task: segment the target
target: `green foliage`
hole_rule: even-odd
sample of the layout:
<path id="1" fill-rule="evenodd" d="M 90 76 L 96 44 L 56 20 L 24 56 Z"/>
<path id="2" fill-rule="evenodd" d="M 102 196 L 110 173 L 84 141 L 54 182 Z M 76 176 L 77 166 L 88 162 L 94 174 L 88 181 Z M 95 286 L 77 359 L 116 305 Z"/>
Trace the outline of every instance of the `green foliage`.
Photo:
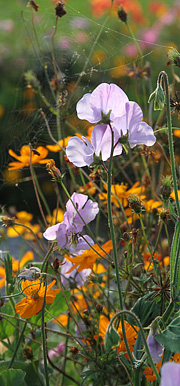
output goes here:
<path id="1" fill-rule="evenodd" d="M 107 328 L 106 334 L 105 337 L 104 348 L 105 346 L 105 351 L 108 352 L 112 349 L 120 345 L 121 340 L 120 336 L 113 326 L 109 327 L 111 328 Z"/>
<path id="2" fill-rule="evenodd" d="M 18 372 L 26 375 L 24 376 L 25 383 L 21 385 L 26 386 L 45 386 L 44 377 L 42 373 L 38 370 L 39 365 L 39 361 L 34 361 L 34 364 L 25 362 L 15 361 L 13 364 L 12 369 L 8 369 L 10 362 L 11 361 L 0 361 L 0 375 L 4 373 L 6 371 L 11 371 L 9 370 L 20 371 Z M 10 383 L 6 385 L 9 386 L 14 386 L 14 383 Z M 17 386 L 19 386 L 18 383 Z"/>
<path id="3" fill-rule="evenodd" d="M 15 329 L 15 327 L 10 323 L 16 324 L 16 321 L 12 319 L 8 319 L 11 321 L 9 323 L 7 319 L 3 319 L 3 317 L 2 316 L 2 321 L 0 323 L 0 339 L 2 340 L 7 338 L 11 336 L 13 333 Z M 1 312 L 8 315 L 12 315 L 12 309 L 9 301 L 1 308 Z"/>
<path id="4" fill-rule="evenodd" d="M 155 337 L 156 340 L 160 343 L 164 345 L 166 349 L 174 353 L 180 352 L 180 317 L 177 317 L 172 321 L 164 331 L 156 336 Z"/>
<path id="5" fill-rule="evenodd" d="M 24 380 L 26 373 L 20 370 L 10 369 L 8 369 L 3 371 L 0 374 L 0 386 L 27 386 L 27 385 Z"/>
<path id="6" fill-rule="evenodd" d="M 132 307 L 131 311 L 138 317 L 141 322 L 141 324 L 145 327 L 149 325 L 155 317 L 159 315 L 160 307 L 160 302 L 156 303 L 157 302 L 153 299 L 151 299 L 153 292 L 152 292 L 143 297 L 138 299 L 134 306 Z M 128 315 L 128 320 L 132 325 L 135 324 L 135 319 L 130 316 L 130 318 Z"/>

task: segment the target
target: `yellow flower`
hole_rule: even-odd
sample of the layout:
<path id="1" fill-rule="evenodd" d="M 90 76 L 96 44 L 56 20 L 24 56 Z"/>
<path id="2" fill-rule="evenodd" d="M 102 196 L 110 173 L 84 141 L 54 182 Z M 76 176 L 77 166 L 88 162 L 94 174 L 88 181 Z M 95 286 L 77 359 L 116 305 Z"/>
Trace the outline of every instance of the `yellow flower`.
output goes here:
<path id="1" fill-rule="evenodd" d="M 26 296 L 20 302 L 16 304 L 15 309 L 16 307 L 16 312 L 22 317 L 27 319 L 32 317 L 33 316 L 38 314 L 42 309 L 44 301 L 45 289 L 45 285 L 38 279 L 33 282 L 31 281 L 25 280 L 21 282 L 21 287 L 23 292 Z M 47 287 L 46 294 L 46 304 L 52 304 L 55 298 L 56 294 L 60 292 L 61 290 L 62 289 L 57 289 L 51 290 L 51 289 L 57 281 L 53 280 Z"/>
<path id="2" fill-rule="evenodd" d="M 84 252 L 80 255 L 76 255 L 75 257 L 71 257 L 67 255 L 63 256 L 69 261 L 74 264 L 73 265 L 72 268 L 66 273 L 68 273 L 72 272 L 75 268 L 79 272 L 83 270 L 88 268 L 92 269 L 95 262 L 97 258 L 101 258 L 100 257 L 93 249 L 91 249 Z M 92 247 L 103 257 L 105 257 L 112 249 L 112 241 L 110 240 L 103 245 L 102 244 L 102 249 L 96 244 Z M 104 252 L 102 250 L 103 248 Z"/>
<path id="3" fill-rule="evenodd" d="M 123 184 L 116 184 L 111 186 L 111 201 L 116 207 L 120 207 L 120 205 L 118 201 L 119 200 L 122 204 L 124 208 L 125 207 L 128 205 L 128 198 L 132 195 L 140 196 L 141 199 L 145 198 L 145 194 L 144 196 L 143 193 L 145 189 L 144 187 L 139 186 L 140 184 L 141 183 L 137 182 L 128 190 L 127 189 L 127 185 Z M 107 193 L 101 193 L 103 194 L 99 194 L 99 198 L 105 202 L 103 203 L 107 203 Z M 107 187 L 105 186 L 104 187 L 107 191 Z"/>
<path id="4" fill-rule="evenodd" d="M 57 212 L 57 209 L 54 209 L 52 213 L 52 216 L 48 215 L 46 217 L 48 223 L 52 225 L 56 225 L 54 224 L 59 223 L 63 221 L 63 218 L 64 214 L 63 210 L 59 208 Z"/>
<path id="5" fill-rule="evenodd" d="M 33 219 L 33 215 L 32 214 L 25 211 L 21 211 L 16 213 L 16 217 L 15 222 L 19 223 L 21 225 L 15 225 L 12 227 L 8 227 L 7 232 L 7 236 L 11 238 L 16 237 L 17 237 L 20 235 L 24 235 L 25 238 L 29 240 L 34 240 L 34 237 L 32 232 L 25 227 L 26 226 L 29 228 L 40 238 L 42 235 L 40 231 L 41 228 L 39 224 L 34 224 L 32 225 L 30 221 Z"/>
<path id="6" fill-rule="evenodd" d="M 29 145 L 25 145 L 21 147 L 20 152 L 20 156 L 16 155 L 16 153 L 11 149 L 9 149 L 9 154 L 13 157 L 19 161 L 20 162 L 10 162 L 8 166 L 9 166 L 8 170 L 16 170 L 21 169 L 30 165 L 30 154 L 31 150 Z M 38 146 L 34 153 L 32 150 L 32 164 L 44 164 L 48 162 L 49 160 L 50 159 L 45 159 L 48 153 L 48 150 L 45 148 L 41 146 Z"/>
<path id="7" fill-rule="evenodd" d="M 56 145 L 58 144 L 52 145 L 48 145 L 46 146 L 49 151 L 54 152 L 58 152 L 62 150 L 62 148 L 60 147 L 66 148 L 68 144 L 68 142 L 71 137 L 72 136 L 69 136 L 59 141 L 58 142 L 60 146 Z"/>
<path id="8" fill-rule="evenodd" d="M 20 261 L 13 258 L 12 259 L 12 266 L 13 276 L 20 270 L 24 267 L 26 263 L 34 259 L 34 256 L 32 252 L 31 251 L 27 251 Z M 0 288 L 4 287 L 5 283 L 6 274 L 5 272 L 5 268 L 2 266 L 0 266 Z"/>

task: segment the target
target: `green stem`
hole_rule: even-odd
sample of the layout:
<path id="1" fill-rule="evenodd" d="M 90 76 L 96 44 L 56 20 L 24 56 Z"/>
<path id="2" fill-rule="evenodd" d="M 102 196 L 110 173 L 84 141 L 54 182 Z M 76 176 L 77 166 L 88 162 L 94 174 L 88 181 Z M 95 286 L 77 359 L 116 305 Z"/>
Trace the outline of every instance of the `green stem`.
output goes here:
<path id="1" fill-rule="evenodd" d="M 36 184 L 37 189 L 40 197 L 45 207 L 47 212 L 49 215 L 50 216 L 51 216 L 51 212 L 48 205 L 46 200 L 43 194 L 38 181 L 36 174 L 33 168 L 32 169 L 34 180 Z"/>
<path id="2" fill-rule="evenodd" d="M 169 150 L 171 163 L 171 167 L 173 182 L 175 197 L 175 199 L 178 215 L 180 218 L 180 207 L 178 195 L 177 179 L 176 174 L 175 162 L 174 151 L 173 142 L 172 125 L 171 118 L 170 103 L 170 99 L 168 83 L 168 77 L 165 71 L 161 71 L 158 77 L 158 82 L 160 83 L 161 78 L 163 78 L 165 88 L 166 100 L 167 121 L 168 125 L 168 130 L 169 146 Z"/>
<path id="3" fill-rule="evenodd" d="M 42 321 L 41 325 L 42 335 L 43 349 L 44 367 L 46 383 L 46 386 L 49 386 L 49 380 L 47 364 L 47 359 L 46 344 L 45 327 L 44 317 L 45 313 L 46 296 L 47 288 L 47 283 L 45 279 L 45 287 L 44 300 L 42 310 Z"/>
<path id="4" fill-rule="evenodd" d="M 111 326 L 116 318 L 120 315 L 128 314 L 129 315 L 135 319 L 136 323 L 137 327 L 138 326 L 142 337 L 143 343 L 145 347 L 146 352 L 149 359 L 150 364 L 154 372 L 159 383 L 160 383 L 160 376 L 154 363 L 151 356 L 148 345 L 147 344 L 146 337 L 144 332 L 143 327 L 140 321 L 136 315 L 133 312 L 124 310 L 123 311 L 119 311 L 116 315 L 113 316 L 108 326 L 108 331 Z"/>
<path id="5" fill-rule="evenodd" d="M 148 240 L 146 236 L 144 225 L 144 223 L 143 223 L 141 215 L 139 213 L 139 218 L 140 222 L 143 235 L 145 242 L 150 253 L 151 257 L 155 270 L 157 276 L 158 278 L 157 262 L 155 258 L 154 260 L 154 254 L 153 254 L 149 244 Z"/>
<path id="6" fill-rule="evenodd" d="M 45 266 L 50 256 L 53 251 L 53 250 L 55 243 L 56 242 L 53 242 L 49 250 L 46 255 L 42 264 L 41 271 L 43 274 L 45 267 Z"/>
<path id="7" fill-rule="evenodd" d="M 121 281 L 119 273 L 118 259 L 116 245 L 114 230 L 112 213 L 111 206 L 111 180 L 112 162 L 114 147 L 114 133 L 112 129 L 111 124 L 109 124 L 111 131 L 112 136 L 111 151 L 109 162 L 108 173 L 107 177 L 108 179 L 107 183 L 108 183 L 107 197 L 108 215 L 108 221 L 110 229 L 111 236 L 113 248 L 115 267 L 116 276 L 117 282 L 119 299 L 120 305 L 120 309 L 123 310 L 123 301 L 121 287 Z M 128 355 L 132 364 L 134 362 L 130 351 L 126 336 L 125 328 L 124 323 L 124 317 L 122 313 L 121 319 L 122 331 L 125 344 Z"/>
<path id="8" fill-rule="evenodd" d="M 11 368 L 14 362 L 17 352 L 21 342 L 21 340 L 23 336 L 27 323 L 27 321 L 24 325 L 20 335 L 15 349 L 9 365 L 8 368 L 9 369 Z"/>

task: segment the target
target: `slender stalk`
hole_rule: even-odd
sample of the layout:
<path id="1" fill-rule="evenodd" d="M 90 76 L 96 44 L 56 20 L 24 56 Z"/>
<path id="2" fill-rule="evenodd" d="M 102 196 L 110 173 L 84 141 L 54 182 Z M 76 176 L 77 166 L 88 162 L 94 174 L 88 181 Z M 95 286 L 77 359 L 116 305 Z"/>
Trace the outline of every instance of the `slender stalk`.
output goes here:
<path id="1" fill-rule="evenodd" d="M 165 71 L 161 71 L 158 77 L 158 81 L 160 84 L 161 78 L 163 78 L 165 90 L 166 98 L 166 105 L 167 117 L 168 129 L 169 149 L 171 163 L 171 167 L 173 182 L 175 196 L 175 200 L 178 214 L 179 219 L 180 217 L 180 205 L 178 196 L 178 192 L 177 181 L 175 164 L 174 149 L 173 143 L 172 124 L 171 118 L 170 103 L 170 99 L 168 83 L 168 77 Z"/>
<path id="2" fill-rule="evenodd" d="M 47 262 L 50 256 L 53 251 L 53 250 L 55 243 L 56 242 L 53 242 L 50 248 L 45 257 L 41 268 L 41 272 L 43 273 Z"/>
<path id="3" fill-rule="evenodd" d="M 11 368 L 14 362 L 16 355 L 22 339 L 23 337 L 24 332 L 27 324 L 27 321 L 24 325 L 20 335 L 15 349 L 13 353 L 13 356 L 12 357 L 9 365 L 8 368 L 9 369 Z"/>
<path id="4" fill-rule="evenodd" d="M 46 383 L 46 386 L 49 386 L 49 380 L 47 364 L 46 340 L 45 331 L 45 324 L 44 319 L 45 311 L 46 297 L 47 287 L 47 283 L 45 279 L 45 287 L 44 300 L 42 310 L 42 321 L 41 325 L 42 335 L 43 349 L 44 367 Z"/>
<path id="5" fill-rule="evenodd" d="M 34 169 L 32 167 L 32 169 L 34 180 L 36 184 L 37 189 L 40 197 L 45 207 L 47 212 L 49 215 L 50 216 L 51 216 L 51 212 L 48 205 L 46 200 L 43 194 L 38 181 L 36 174 Z"/>
<path id="6" fill-rule="evenodd" d="M 112 162 L 114 147 L 114 133 L 112 129 L 111 124 L 109 124 L 111 131 L 112 136 L 111 151 L 109 162 L 108 173 L 107 177 L 108 179 L 107 201 L 108 211 L 108 221 L 110 229 L 111 236 L 113 247 L 114 259 L 115 265 L 115 269 L 117 282 L 119 299 L 120 305 L 120 309 L 123 310 L 123 300 L 121 288 L 121 281 L 119 273 L 118 259 L 116 246 L 115 235 L 114 230 L 112 213 L 111 206 L 111 180 Z M 126 336 L 125 328 L 124 323 L 124 317 L 122 313 L 121 319 L 122 331 L 125 344 L 128 355 L 132 364 L 134 362 L 130 351 Z"/>

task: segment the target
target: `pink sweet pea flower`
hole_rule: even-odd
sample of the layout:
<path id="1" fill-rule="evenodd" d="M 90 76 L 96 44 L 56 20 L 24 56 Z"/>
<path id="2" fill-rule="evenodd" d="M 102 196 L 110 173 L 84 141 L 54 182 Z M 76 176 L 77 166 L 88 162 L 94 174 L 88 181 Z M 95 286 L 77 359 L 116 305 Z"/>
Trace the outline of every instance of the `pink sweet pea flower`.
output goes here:
<path id="1" fill-rule="evenodd" d="M 128 141 L 131 148 L 133 148 L 137 145 L 141 145 L 152 146 L 156 142 L 156 138 L 154 135 L 153 129 L 145 122 L 142 121 L 143 117 L 143 113 L 139 105 L 135 102 L 130 102 L 126 103 L 126 128 L 128 132 Z"/>
<path id="2" fill-rule="evenodd" d="M 156 364 L 160 362 L 164 349 L 163 345 L 157 342 L 155 338 L 155 335 L 159 334 L 157 333 L 153 334 L 153 330 L 151 327 L 149 334 L 147 338 L 147 344 L 149 348 L 150 353 L 152 357 L 153 362 Z"/>
<path id="3" fill-rule="evenodd" d="M 121 88 L 114 84 L 103 83 L 98 86 L 95 89 L 92 93 L 88 93 L 83 96 L 81 100 L 77 104 L 77 114 L 78 118 L 87 120 L 91 123 L 101 123 L 99 122 L 106 123 L 104 121 L 106 116 L 110 119 L 113 129 L 118 127 L 118 118 L 122 117 L 125 113 L 125 103 L 128 102 L 128 97 Z"/>
<path id="4" fill-rule="evenodd" d="M 87 224 L 95 219 L 96 216 L 99 211 L 98 204 L 89 199 L 86 195 L 75 193 L 73 193 L 70 201 L 69 199 L 66 205 L 66 211 L 63 218 L 62 222 L 47 228 L 43 235 L 47 240 L 52 241 L 57 239 L 57 242 L 61 249 L 67 249 L 71 253 L 81 254 L 82 251 L 90 249 L 90 247 L 87 242 L 91 245 L 95 244 L 93 241 L 87 234 L 82 237 L 77 234 L 83 230 L 84 222 Z M 75 208 L 76 207 L 79 213 L 79 215 Z M 73 206 L 72 201 L 74 204 Z"/>
<path id="5" fill-rule="evenodd" d="M 180 384 L 180 365 L 179 363 L 171 362 L 167 362 L 163 364 L 161 370 L 161 382 L 160 386 L 179 386 Z"/>
<path id="6" fill-rule="evenodd" d="M 93 163 L 94 159 L 94 155 L 95 155 L 105 161 L 109 158 L 111 153 L 112 133 L 110 127 L 107 125 L 102 124 L 94 127 L 91 136 L 91 143 L 86 137 L 82 137 L 82 141 L 79 137 L 73 137 L 69 140 L 68 145 L 66 149 L 66 153 L 67 157 L 74 165 L 78 167 L 89 166 Z M 122 146 L 119 142 L 114 149 L 113 156 L 122 154 Z M 118 142 L 119 134 L 115 128 L 114 133 L 114 146 Z M 127 133 L 123 129 L 123 134 Z M 124 129 L 124 126 L 121 127 Z"/>

